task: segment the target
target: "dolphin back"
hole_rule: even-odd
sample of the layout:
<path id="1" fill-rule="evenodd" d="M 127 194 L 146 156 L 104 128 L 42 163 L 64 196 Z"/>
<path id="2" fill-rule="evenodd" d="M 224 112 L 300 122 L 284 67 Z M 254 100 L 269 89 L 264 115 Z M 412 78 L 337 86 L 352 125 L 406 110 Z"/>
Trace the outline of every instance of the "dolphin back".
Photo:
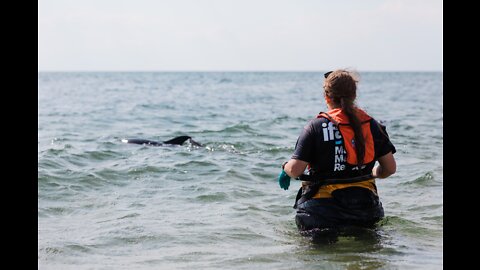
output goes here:
<path id="1" fill-rule="evenodd" d="M 192 145 L 198 146 L 202 146 L 201 144 L 195 141 L 189 136 L 179 136 L 167 141 L 162 142 L 165 144 L 174 144 L 181 145 L 186 141 L 188 140 Z"/>
<path id="2" fill-rule="evenodd" d="M 188 140 L 192 145 L 198 146 L 202 146 L 201 144 L 195 141 L 189 136 L 179 136 L 174 138 L 167 141 L 161 142 L 143 139 L 122 139 L 122 142 L 127 143 L 156 146 L 173 145 L 181 145 L 186 141 Z"/>

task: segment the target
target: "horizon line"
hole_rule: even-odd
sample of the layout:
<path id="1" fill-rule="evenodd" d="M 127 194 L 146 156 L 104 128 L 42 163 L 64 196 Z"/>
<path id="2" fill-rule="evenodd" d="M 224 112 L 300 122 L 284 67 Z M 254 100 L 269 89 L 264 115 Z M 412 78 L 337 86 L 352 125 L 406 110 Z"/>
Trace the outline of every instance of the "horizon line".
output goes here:
<path id="1" fill-rule="evenodd" d="M 249 72 L 254 73 L 262 73 L 260 72 L 269 73 L 279 73 L 283 72 L 287 73 L 292 72 L 303 72 L 307 73 L 318 72 L 324 72 L 329 70 L 327 69 L 323 70 L 37 70 L 37 73 L 45 73 L 49 72 L 54 73 L 56 72 L 61 73 L 91 73 L 95 72 L 114 73 L 183 73 L 202 73 L 200 72 L 208 73 L 214 73 L 227 72 L 236 73 L 234 72 L 243 73 Z M 443 70 L 370 70 L 350 69 L 359 72 L 443 72 Z"/>

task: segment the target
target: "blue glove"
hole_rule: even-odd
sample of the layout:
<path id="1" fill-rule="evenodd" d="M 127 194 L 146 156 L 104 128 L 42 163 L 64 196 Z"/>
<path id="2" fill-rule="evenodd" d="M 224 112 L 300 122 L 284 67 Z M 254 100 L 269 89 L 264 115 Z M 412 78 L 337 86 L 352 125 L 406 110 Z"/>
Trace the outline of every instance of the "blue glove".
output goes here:
<path id="1" fill-rule="evenodd" d="M 281 188 L 285 189 L 283 190 L 288 190 L 290 183 L 290 178 L 291 178 L 283 169 L 278 176 L 278 181 Z"/>

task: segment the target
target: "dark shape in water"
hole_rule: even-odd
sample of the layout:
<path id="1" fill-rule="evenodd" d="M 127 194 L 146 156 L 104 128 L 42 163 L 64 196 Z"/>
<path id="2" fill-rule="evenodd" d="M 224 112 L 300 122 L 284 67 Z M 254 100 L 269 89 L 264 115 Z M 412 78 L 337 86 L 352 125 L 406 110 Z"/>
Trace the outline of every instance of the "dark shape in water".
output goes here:
<path id="1" fill-rule="evenodd" d="M 339 237 L 353 237 L 357 240 L 367 243 L 372 244 L 378 244 L 381 238 L 377 231 L 373 228 L 369 228 L 356 226 L 343 226 L 334 228 L 333 227 L 323 228 L 317 228 L 309 230 L 300 231 L 301 236 L 309 237 L 314 244 L 322 245 L 326 245 L 333 244 L 337 242 Z"/>
<path id="2" fill-rule="evenodd" d="M 201 144 L 195 141 L 189 136 L 179 136 L 170 140 L 161 142 L 143 139 L 122 139 L 122 142 L 127 143 L 139 144 L 143 145 L 158 146 L 181 145 L 186 141 L 188 140 L 192 145 L 198 146 L 202 146 Z"/>

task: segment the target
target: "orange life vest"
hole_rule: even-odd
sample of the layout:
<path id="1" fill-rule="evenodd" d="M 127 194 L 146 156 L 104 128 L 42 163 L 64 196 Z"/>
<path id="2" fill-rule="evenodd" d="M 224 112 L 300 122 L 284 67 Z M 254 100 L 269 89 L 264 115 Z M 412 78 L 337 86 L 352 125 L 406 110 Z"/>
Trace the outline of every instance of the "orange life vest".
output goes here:
<path id="1" fill-rule="evenodd" d="M 353 129 L 350 125 L 347 115 L 340 109 L 334 109 L 327 112 L 320 112 L 317 116 L 317 118 L 325 117 L 331 121 L 336 125 L 340 132 L 344 142 L 345 149 L 347 153 L 347 163 L 351 165 L 357 165 L 357 157 L 355 149 L 354 140 L 355 134 Z M 370 128 L 370 120 L 372 119 L 367 113 L 360 109 L 356 109 L 357 115 L 361 123 L 362 132 L 365 139 L 365 154 L 363 162 L 365 164 L 373 161 L 375 153 L 374 150 L 373 136 L 372 136 Z"/>

